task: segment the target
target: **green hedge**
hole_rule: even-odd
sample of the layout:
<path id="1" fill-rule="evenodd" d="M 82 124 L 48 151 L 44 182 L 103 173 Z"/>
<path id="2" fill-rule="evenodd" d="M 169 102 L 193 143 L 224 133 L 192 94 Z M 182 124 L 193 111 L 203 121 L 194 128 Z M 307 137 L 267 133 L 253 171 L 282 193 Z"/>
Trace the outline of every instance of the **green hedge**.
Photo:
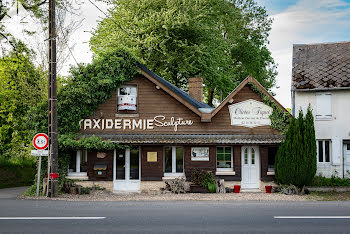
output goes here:
<path id="1" fill-rule="evenodd" d="M 5 188 L 32 185 L 34 181 L 36 170 L 35 162 L 33 160 L 22 158 L 10 159 L 6 159 L 0 156 L 0 188 Z"/>
<path id="2" fill-rule="evenodd" d="M 320 176 L 315 176 L 311 184 L 309 185 L 314 186 L 350 186 L 350 179 L 346 178 L 341 178 L 334 176 L 333 176 L 330 178 L 328 178 Z"/>

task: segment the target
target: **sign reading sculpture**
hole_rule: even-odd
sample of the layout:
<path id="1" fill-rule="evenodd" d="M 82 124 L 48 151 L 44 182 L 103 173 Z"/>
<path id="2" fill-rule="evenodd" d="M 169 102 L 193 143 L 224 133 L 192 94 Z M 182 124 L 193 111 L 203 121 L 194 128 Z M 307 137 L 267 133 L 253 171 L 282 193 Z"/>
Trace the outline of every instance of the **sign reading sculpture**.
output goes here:
<path id="1" fill-rule="evenodd" d="M 243 126 L 251 128 L 261 126 L 267 126 L 271 125 L 271 121 L 269 117 L 272 113 L 273 109 L 261 102 L 252 99 L 248 99 L 250 100 L 243 101 L 229 106 L 229 109 L 231 121 L 231 125 Z"/>
<path id="2" fill-rule="evenodd" d="M 173 127 L 175 133 L 178 129 L 178 126 L 184 126 L 193 124 L 193 120 L 187 120 L 180 118 L 171 117 L 167 120 L 165 116 L 160 115 L 155 117 L 152 119 L 82 119 L 80 122 L 80 127 L 84 129 L 84 130 L 89 129 L 97 129 L 101 130 L 108 129 L 112 129 L 133 130 L 137 129 L 144 130 L 150 130 L 155 128 L 153 127 Z"/>

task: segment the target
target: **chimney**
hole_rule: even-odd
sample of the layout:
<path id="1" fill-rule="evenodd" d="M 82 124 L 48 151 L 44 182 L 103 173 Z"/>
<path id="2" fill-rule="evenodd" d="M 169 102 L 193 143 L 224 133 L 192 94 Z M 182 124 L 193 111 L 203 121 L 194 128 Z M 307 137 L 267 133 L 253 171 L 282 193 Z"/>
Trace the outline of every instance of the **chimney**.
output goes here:
<path id="1" fill-rule="evenodd" d="M 192 77 L 188 79 L 189 89 L 189 95 L 191 96 L 199 102 L 202 103 L 203 101 L 203 78 L 201 77 Z"/>

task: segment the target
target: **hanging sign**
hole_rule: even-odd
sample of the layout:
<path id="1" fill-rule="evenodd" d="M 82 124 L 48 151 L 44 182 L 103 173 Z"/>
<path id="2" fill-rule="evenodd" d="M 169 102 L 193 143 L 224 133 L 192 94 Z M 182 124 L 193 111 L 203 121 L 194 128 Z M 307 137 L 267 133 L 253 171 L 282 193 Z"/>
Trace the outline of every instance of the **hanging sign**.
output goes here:
<path id="1" fill-rule="evenodd" d="M 192 147 L 191 150 L 191 160 L 194 161 L 209 161 L 209 147 Z"/>
<path id="2" fill-rule="evenodd" d="M 33 139 L 33 146 L 38 150 L 43 150 L 47 148 L 48 146 L 48 136 L 46 134 L 42 133 L 39 133 L 35 135 Z"/>
<path id="3" fill-rule="evenodd" d="M 231 121 L 231 125 L 242 126 L 252 128 L 260 126 L 271 126 L 271 121 L 269 117 L 272 113 L 273 109 L 261 102 L 251 99 L 248 100 L 244 101 L 228 106 L 230 114 Z"/>

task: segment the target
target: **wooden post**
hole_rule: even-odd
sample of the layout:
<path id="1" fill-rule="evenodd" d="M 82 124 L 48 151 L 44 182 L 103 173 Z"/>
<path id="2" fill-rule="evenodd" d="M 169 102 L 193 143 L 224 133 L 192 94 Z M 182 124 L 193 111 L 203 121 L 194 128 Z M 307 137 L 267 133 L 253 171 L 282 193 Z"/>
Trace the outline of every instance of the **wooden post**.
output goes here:
<path id="1" fill-rule="evenodd" d="M 49 0 L 49 82 L 48 94 L 49 99 L 48 118 L 49 127 L 48 125 L 49 137 L 49 141 L 51 156 L 49 162 L 48 161 L 52 173 L 58 173 L 58 157 L 57 120 L 57 95 L 56 72 L 56 42 L 55 9 L 55 0 Z M 51 197 L 57 197 L 58 193 L 58 182 L 56 179 L 52 179 L 51 186 Z"/>

